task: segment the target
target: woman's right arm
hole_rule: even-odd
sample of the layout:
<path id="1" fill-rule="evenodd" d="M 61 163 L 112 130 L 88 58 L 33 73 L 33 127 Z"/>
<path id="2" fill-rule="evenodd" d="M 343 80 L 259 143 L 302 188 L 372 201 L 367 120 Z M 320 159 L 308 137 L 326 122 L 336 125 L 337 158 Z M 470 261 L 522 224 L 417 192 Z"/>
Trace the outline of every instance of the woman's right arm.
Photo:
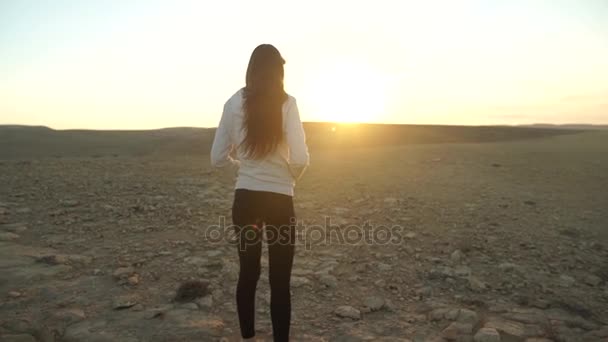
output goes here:
<path id="1" fill-rule="evenodd" d="M 292 100 L 288 108 L 286 115 L 286 137 L 289 148 L 289 170 L 296 181 L 300 178 L 309 164 L 309 156 L 304 129 L 299 114 L 299 112 L 295 98 L 292 97 Z"/>

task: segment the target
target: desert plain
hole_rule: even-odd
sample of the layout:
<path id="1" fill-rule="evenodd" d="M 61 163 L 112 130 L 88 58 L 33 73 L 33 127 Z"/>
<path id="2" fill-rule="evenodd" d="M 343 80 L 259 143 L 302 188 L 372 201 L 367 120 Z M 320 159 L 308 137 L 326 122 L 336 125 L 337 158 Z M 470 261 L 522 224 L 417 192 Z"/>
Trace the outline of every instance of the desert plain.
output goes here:
<path id="1" fill-rule="evenodd" d="M 303 237 L 312 230 L 336 233 L 331 241 L 310 237 L 297 246 L 292 278 L 292 337 L 294 341 L 608 341 L 608 130 L 540 128 L 393 128 L 332 126 L 306 126 L 310 141 L 311 165 L 296 187 L 294 201 Z M 239 266 L 234 243 L 208 233 L 223 220 L 229 224 L 234 174 L 210 167 L 208 154 L 214 130 L 185 129 L 149 132 L 52 132 L 43 128 L 2 127 L 0 135 L 0 342 L 238 341 L 238 330 L 234 295 Z M 262 256 L 262 276 L 258 285 L 256 322 L 260 340 L 271 340 L 267 253 Z M 188 281 L 197 281 L 204 285 L 191 299 L 175 301 L 177 287 Z M 391 241 L 358 239 L 356 232 L 363 226 L 380 233 L 391 226 Z"/>

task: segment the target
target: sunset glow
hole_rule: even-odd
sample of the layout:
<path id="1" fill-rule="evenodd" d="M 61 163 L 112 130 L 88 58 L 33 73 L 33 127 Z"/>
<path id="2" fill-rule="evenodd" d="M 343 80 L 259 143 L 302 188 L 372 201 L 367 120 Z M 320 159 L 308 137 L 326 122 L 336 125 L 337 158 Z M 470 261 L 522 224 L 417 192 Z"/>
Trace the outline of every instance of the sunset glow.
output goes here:
<path id="1" fill-rule="evenodd" d="M 181 126 L 216 127 L 224 101 L 243 85 L 249 54 L 260 42 L 276 45 L 286 59 L 286 90 L 297 98 L 303 121 L 453 124 L 476 125 L 481 124 L 566 123 L 573 122 L 608 123 L 608 2 L 601 0 L 426 1 L 255 1 L 84 1 L 30 1 L 8 0 L 0 2 L 0 124 L 47 125 L 56 128 L 99 128 L 124 129 Z"/>

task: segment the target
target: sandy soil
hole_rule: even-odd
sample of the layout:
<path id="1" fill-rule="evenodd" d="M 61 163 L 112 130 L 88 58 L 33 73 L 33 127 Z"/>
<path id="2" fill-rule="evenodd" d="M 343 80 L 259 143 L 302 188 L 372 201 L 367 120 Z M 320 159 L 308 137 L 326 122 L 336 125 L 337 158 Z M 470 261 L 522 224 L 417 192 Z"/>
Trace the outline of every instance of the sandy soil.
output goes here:
<path id="1" fill-rule="evenodd" d="M 296 189 L 296 211 L 304 226 L 303 234 L 330 218 L 336 232 L 354 231 L 366 221 L 377 230 L 382 226 L 401 228 L 394 244 L 336 241 L 329 244 L 316 241 L 298 246 L 292 281 L 293 305 L 292 337 L 297 341 L 605 341 L 608 337 L 608 134 L 601 131 L 533 140 L 500 143 L 415 145 L 315 152 L 310 169 Z M 235 246 L 226 241 L 210 241 L 207 228 L 218 223 L 220 215 L 230 220 L 233 176 L 211 169 L 206 156 L 166 158 L 159 157 L 16 160 L 0 161 L 0 341 L 209 341 L 234 340 L 238 333 L 234 297 L 238 267 Z M 257 323 L 261 338 L 269 338 L 270 326 L 266 255 L 258 288 Z M 186 280 L 200 280 L 209 284 L 208 292 L 188 303 L 172 302 L 177 287 Z"/>

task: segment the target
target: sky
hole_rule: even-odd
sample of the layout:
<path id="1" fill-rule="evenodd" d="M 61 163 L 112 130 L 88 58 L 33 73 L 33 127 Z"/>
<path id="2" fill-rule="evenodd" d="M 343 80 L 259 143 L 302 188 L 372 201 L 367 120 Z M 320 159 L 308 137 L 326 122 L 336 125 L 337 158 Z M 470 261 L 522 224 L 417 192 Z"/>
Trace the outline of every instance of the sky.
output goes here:
<path id="1" fill-rule="evenodd" d="M 246 67 L 252 50 L 261 43 L 275 44 L 285 59 L 285 88 L 297 100 L 302 121 L 317 121 L 470 125 L 548 123 L 585 123 L 608 124 L 608 0 L 502 0 L 348 1 L 310 0 L 306 1 L 242 0 L 203 1 L 169 0 L 0 0 L 0 124 L 46 125 L 58 129 L 78 128 L 101 129 L 145 129 L 182 126 L 217 127 L 225 101 L 244 85 Z"/>

